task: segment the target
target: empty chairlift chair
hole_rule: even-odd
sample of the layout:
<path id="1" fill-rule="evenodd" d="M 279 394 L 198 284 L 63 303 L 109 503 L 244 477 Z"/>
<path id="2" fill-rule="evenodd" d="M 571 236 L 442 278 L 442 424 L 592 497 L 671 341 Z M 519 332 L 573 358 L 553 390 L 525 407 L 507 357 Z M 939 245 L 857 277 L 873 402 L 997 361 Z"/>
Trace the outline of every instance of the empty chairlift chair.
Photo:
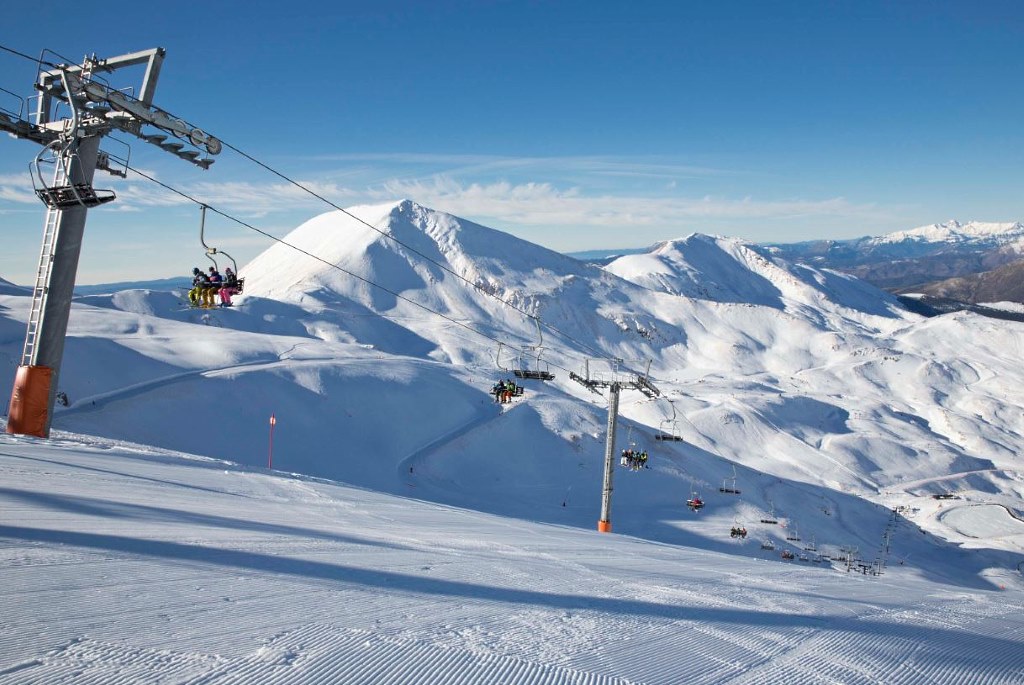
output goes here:
<path id="1" fill-rule="evenodd" d="M 760 522 L 764 524 L 773 525 L 777 525 L 778 521 L 775 516 L 774 511 L 774 507 L 773 502 L 769 501 L 770 506 L 770 510 L 766 517 L 761 519 Z"/>
<path id="2" fill-rule="evenodd" d="M 658 432 L 655 436 L 655 439 L 661 441 L 682 441 L 683 439 L 680 434 L 677 423 L 676 412 L 674 404 L 670 402 L 672 410 L 672 417 L 660 423 Z"/>
<path id="3" fill-rule="evenodd" d="M 735 467 L 734 465 L 732 476 L 723 479 L 723 483 L 719 490 L 725 494 L 740 495 L 741 493 L 737 486 L 737 476 Z"/>
<path id="4" fill-rule="evenodd" d="M 543 336 L 539 318 L 534 317 L 538 335 L 538 344 L 534 346 L 528 346 L 521 349 L 517 367 L 513 369 L 514 375 L 519 378 L 546 381 L 553 380 L 555 376 L 546 362 L 542 361 L 543 349 Z"/>
<path id="5" fill-rule="evenodd" d="M 89 183 L 72 183 L 69 178 L 69 172 L 64 157 L 50 145 L 42 149 L 33 162 L 31 177 L 35 193 L 50 209 L 61 210 L 70 209 L 78 206 L 92 208 L 115 200 L 117 195 L 111 190 L 96 190 Z M 44 180 L 42 166 L 46 164 L 55 164 L 52 183 L 48 183 Z M 52 155 L 52 160 L 45 157 L 47 151 Z"/>

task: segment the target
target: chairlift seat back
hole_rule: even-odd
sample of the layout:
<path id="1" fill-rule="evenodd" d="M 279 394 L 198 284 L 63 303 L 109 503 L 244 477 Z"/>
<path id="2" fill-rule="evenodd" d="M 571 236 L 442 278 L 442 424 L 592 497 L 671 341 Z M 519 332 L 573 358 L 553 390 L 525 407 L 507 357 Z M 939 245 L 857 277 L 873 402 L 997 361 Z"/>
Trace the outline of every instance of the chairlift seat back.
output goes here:
<path id="1" fill-rule="evenodd" d="M 553 380 L 555 377 L 553 373 L 546 371 L 523 369 L 514 369 L 513 372 L 516 377 L 520 378 L 546 381 L 549 380 Z"/>
<path id="2" fill-rule="evenodd" d="M 112 190 L 95 190 L 88 184 L 76 184 L 60 186 L 48 187 L 36 189 L 36 194 L 48 207 L 56 209 L 68 209 L 77 206 L 83 206 L 89 208 L 98 206 L 115 200 L 116 196 Z"/>

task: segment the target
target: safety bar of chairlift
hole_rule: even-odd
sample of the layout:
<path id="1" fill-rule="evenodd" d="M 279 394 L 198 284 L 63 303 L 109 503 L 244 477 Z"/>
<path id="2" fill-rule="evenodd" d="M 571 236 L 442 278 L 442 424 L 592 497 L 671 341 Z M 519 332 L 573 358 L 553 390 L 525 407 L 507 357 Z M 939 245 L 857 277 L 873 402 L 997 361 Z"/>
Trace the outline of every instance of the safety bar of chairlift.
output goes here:
<path id="1" fill-rule="evenodd" d="M 216 260 L 212 255 L 219 254 L 223 255 L 232 261 L 233 271 L 237 276 L 238 270 L 237 263 L 233 257 L 227 253 L 215 247 L 208 246 L 205 240 L 205 219 L 207 206 L 204 204 L 200 204 L 201 215 L 200 228 L 200 241 L 206 251 L 206 256 L 213 263 L 215 267 L 219 272 L 220 268 Z"/>

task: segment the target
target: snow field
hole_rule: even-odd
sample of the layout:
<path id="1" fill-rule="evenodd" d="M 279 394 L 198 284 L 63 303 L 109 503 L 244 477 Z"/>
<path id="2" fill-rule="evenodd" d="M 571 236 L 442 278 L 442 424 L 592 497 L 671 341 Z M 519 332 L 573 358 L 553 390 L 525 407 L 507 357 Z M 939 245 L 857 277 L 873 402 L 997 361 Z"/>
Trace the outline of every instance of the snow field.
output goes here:
<path id="1" fill-rule="evenodd" d="M 956 589 L 895 569 L 880 578 L 850 577 L 843 571 L 758 560 L 513 519 L 320 481 L 136 449 L 131 451 L 94 439 L 54 444 L 5 436 L 0 441 L 2 523 L 0 537 L 6 580 L 2 590 L 5 613 L 0 629 L 0 683 L 104 683 L 146 680 L 187 683 L 474 682 L 551 683 L 1016 682 L 1024 667 L 1022 593 Z"/>

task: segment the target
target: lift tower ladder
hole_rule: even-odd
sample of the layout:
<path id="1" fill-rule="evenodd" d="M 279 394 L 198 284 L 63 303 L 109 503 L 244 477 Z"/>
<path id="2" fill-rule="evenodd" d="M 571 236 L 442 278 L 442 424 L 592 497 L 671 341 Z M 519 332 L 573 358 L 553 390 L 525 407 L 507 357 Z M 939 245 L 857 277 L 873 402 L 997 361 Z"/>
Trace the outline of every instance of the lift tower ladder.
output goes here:
<path id="1" fill-rule="evenodd" d="M 41 251 L 33 285 L 32 300 L 21 362 L 22 366 L 35 366 L 35 352 L 38 333 L 41 326 L 49 282 L 53 264 L 53 249 L 61 210 L 54 207 L 48 207 L 44 227 Z M 55 186 L 60 179 L 56 176 L 63 175 L 63 170 L 59 165 L 55 175 Z"/>
<path id="2" fill-rule="evenodd" d="M 49 436 L 65 339 L 88 209 L 115 200 L 113 191 L 95 191 L 91 183 L 97 168 L 119 176 L 124 174 L 110 167 L 110 157 L 99 149 L 102 138 L 114 130 L 124 131 L 204 169 L 222 149 L 219 139 L 151 104 L 166 50 L 155 48 L 107 59 L 89 56 L 79 65 L 59 64 L 40 71 L 35 88 L 40 94 L 33 122 L 23 108 L 17 113 L 5 108 L 0 114 L 0 131 L 42 145 L 44 149 L 36 158 L 33 185 L 40 183 L 35 192 L 47 207 L 41 251 L 33 285 L 33 296 L 21 363 L 15 376 L 6 431 L 13 434 Z M 106 77 L 123 67 L 146 67 L 137 98 L 110 84 Z M 57 165 L 49 186 L 39 172 L 43 154 L 52 151 Z M 166 143 L 167 133 L 183 141 Z"/>

